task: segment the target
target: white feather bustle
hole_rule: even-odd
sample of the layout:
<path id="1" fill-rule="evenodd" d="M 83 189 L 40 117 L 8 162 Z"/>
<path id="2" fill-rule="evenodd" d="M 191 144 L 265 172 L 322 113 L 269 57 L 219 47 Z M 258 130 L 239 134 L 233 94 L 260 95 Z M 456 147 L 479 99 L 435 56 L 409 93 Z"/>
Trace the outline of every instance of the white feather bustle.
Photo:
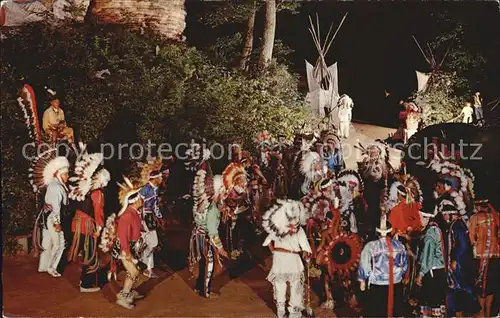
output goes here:
<path id="1" fill-rule="evenodd" d="M 103 252 L 107 253 L 108 252 L 113 248 L 114 242 L 116 238 L 116 214 L 114 213 L 107 218 L 105 226 L 103 229 L 101 236 L 101 241 L 99 245 L 99 246 Z"/>
<path id="2" fill-rule="evenodd" d="M 296 226 L 305 225 L 310 216 L 310 215 L 304 205 L 300 201 L 286 200 L 278 199 L 276 204 L 266 211 L 263 217 L 262 226 L 267 233 L 274 235 L 278 237 L 283 237 L 289 234 L 291 225 Z"/>
<path id="3" fill-rule="evenodd" d="M 110 178 L 106 181 L 104 178 L 109 177 L 109 171 L 108 173 L 102 172 L 103 174 L 101 180 L 97 180 L 94 175 L 99 167 L 103 160 L 103 153 L 97 153 L 89 154 L 85 153 L 80 160 L 76 162 L 74 172 L 75 176 L 71 177 L 69 180 L 77 185 L 70 185 L 70 192 L 68 195 L 68 197 L 74 200 L 83 201 L 88 193 L 96 188 L 95 187 L 100 185 L 101 181 L 108 183 Z"/>
<path id="4" fill-rule="evenodd" d="M 309 179 L 312 180 L 316 179 L 317 176 L 321 174 L 321 172 L 316 171 L 313 166 L 317 163 L 321 162 L 321 158 L 319 154 L 315 152 L 312 151 L 308 151 L 303 155 L 300 168 L 302 173 Z"/>

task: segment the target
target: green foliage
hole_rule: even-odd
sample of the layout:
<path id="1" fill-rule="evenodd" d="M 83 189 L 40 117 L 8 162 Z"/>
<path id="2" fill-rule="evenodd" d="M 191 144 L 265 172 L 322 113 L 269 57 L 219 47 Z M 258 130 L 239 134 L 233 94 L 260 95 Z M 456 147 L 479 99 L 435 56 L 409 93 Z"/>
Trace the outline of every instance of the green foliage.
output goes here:
<path id="1" fill-rule="evenodd" d="M 266 129 L 274 133 L 284 132 L 290 135 L 304 120 L 304 109 L 296 88 L 298 80 L 282 65 L 273 66 L 266 75 L 260 77 L 229 71 L 223 65 L 214 65 L 201 53 L 182 44 L 163 42 L 156 35 L 148 33 L 142 35 L 119 26 L 85 26 L 68 21 L 66 25 L 36 24 L 25 28 L 21 34 L 3 40 L 1 68 L 2 164 L 2 208 L 5 232 L 30 231 L 36 214 L 35 197 L 30 188 L 27 175 L 29 163 L 21 154 L 22 145 L 30 141 L 17 98 L 16 78 L 21 75 L 40 93 L 43 86 L 50 86 L 60 95 L 68 124 L 76 129 L 77 137 L 88 143 L 98 141 L 103 143 L 164 142 L 176 143 L 204 137 L 210 142 L 225 142 L 234 137 L 243 138 L 249 145 L 259 130 Z M 107 68 L 112 73 L 106 80 L 92 79 L 90 73 Z M 42 94 L 37 94 L 39 120 L 47 104 Z M 128 169 L 127 161 L 118 165 Z"/>
<path id="2" fill-rule="evenodd" d="M 203 23 L 212 27 L 212 28 L 217 27 L 223 24 L 232 23 L 242 23 L 247 21 L 254 10 L 258 10 L 262 4 L 260 1 L 252 0 L 240 0 L 238 1 L 232 1 L 216 3 L 211 3 L 211 9 L 207 11 L 207 13 L 198 20 Z"/>
<path id="3" fill-rule="evenodd" d="M 486 64 L 485 58 L 478 52 L 474 50 L 474 40 L 466 30 L 470 28 L 461 20 L 452 18 L 445 12 L 435 13 L 436 21 L 436 27 L 440 32 L 433 41 L 428 44 L 434 54 L 437 64 L 442 66 L 434 70 L 428 84 L 428 88 L 425 93 L 413 94 L 422 109 L 424 126 L 436 124 L 449 121 L 459 115 L 467 100 L 471 98 L 471 85 L 475 85 L 483 79 L 484 68 Z"/>
<path id="4" fill-rule="evenodd" d="M 460 96 L 469 96 L 470 91 L 461 95 L 457 93 L 458 88 L 462 89 L 469 86 L 467 80 L 454 74 L 437 71 L 430 77 L 428 84 L 428 89 L 424 92 L 418 93 L 413 96 L 422 109 L 422 118 L 424 126 L 428 126 L 449 121 L 460 113 L 461 109 L 465 104 L 465 98 Z"/>
<path id="5" fill-rule="evenodd" d="M 243 46 L 243 36 L 241 33 L 237 33 L 232 36 L 222 37 L 217 39 L 215 44 L 211 46 L 207 49 L 207 54 L 212 62 L 220 66 L 229 66 L 234 67 L 239 66 L 239 62 L 241 58 Z M 279 64 L 288 64 L 289 62 L 288 56 L 295 51 L 284 44 L 282 40 L 276 39 L 274 43 L 273 52 L 273 59 Z M 250 64 L 256 64 L 259 56 L 259 48 L 254 46 L 250 58 Z"/>
<path id="6" fill-rule="evenodd" d="M 263 5 L 265 1 L 253 0 L 232 0 L 234 1 L 215 2 L 209 4 L 210 8 L 204 16 L 200 17 L 199 21 L 213 28 L 217 27 L 224 24 L 234 24 L 245 23 L 253 12 L 254 10 L 258 11 Z M 300 7 L 300 3 L 296 1 L 277 1 L 276 6 L 277 12 L 286 10 L 294 14 L 298 13 L 297 9 Z"/>

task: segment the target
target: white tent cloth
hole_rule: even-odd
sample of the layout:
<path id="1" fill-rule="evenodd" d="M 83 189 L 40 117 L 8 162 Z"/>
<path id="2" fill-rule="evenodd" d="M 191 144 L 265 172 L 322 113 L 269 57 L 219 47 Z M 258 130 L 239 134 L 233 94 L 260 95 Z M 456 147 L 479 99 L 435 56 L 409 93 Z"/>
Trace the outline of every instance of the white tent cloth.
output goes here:
<path id="1" fill-rule="evenodd" d="M 422 92 L 426 90 L 427 86 L 427 84 L 431 75 L 430 73 L 423 73 L 415 70 L 417 78 L 418 92 Z"/>

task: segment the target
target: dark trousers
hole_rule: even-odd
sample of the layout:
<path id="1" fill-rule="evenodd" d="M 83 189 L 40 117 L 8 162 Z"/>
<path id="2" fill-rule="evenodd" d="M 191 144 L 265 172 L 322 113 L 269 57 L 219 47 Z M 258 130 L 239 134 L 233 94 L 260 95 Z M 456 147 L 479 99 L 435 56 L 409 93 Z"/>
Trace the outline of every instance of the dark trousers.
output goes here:
<path id="1" fill-rule="evenodd" d="M 102 288 L 108 281 L 107 277 L 107 273 L 110 269 L 110 264 L 103 268 L 100 267 L 100 262 L 98 250 L 93 251 L 95 239 L 91 234 L 88 241 L 88 246 L 86 248 L 90 254 L 95 254 L 95 260 L 94 260 L 88 264 L 82 263 L 82 271 L 80 280 L 81 280 L 80 286 L 83 288 L 93 288 L 98 287 Z M 80 246 L 79 250 L 85 255 L 85 235 L 80 235 Z"/>
<path id="2" fill-rule="evenodd" d="M 388 317 L 388 296 L 389 286 L 385 285 L 370 285 L 368 292 L 368 302 L 366 308 L 366 312 L 365 316 L 372 317 Z M 403 316 L 404 312 L 403 287 L 402 283 L 397 283 L 399 284 L 394 284 L 394 296 L 393 317 L 399 317 Z"/>
<path id="3" fill-rule="evenodd" d="M 210 288 L 215 266 L 214 261 L 214 249 L 210 243 L 206 242 L 206 246 L 207 250 L 201 258 L 198 264 L 199 268 L 199 272 L 198 277 L 196 281 L 196 288 L 202 296 L 207 297 L 210 295 Z"/>
<path id="4" fill-rule="evenodd" d="M 80 286 L 83 288 L 91 288 L 98 287 L 102 288 L 108 281 L 107 274 L 110 269 L 110 264 L 109 264 L 102 268 L 98 268 L 98 269 L 92 272 L 88 273 L 89 266 L 82 263 L 82 271 L 80 280 L 81 280 Z"/>

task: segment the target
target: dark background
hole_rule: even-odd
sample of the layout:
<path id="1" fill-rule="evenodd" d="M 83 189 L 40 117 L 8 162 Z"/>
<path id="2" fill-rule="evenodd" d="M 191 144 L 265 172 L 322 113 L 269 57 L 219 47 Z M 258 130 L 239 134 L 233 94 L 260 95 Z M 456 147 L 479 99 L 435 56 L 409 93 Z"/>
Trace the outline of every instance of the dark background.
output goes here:
<path id="1" fill-rule="evenodd" d="M 443 12 L 464 25 L 465 35 L 463 39 L 464 45 L 473 52 L 481 52 L 487 62 L 479 83 L 471 83 L 474 89 L 480 89 L 486 102 L 500 97 L 500 11 L 498 3 L 494 1 L 465 2 L 423 2 L 401 3 L 387 2 L 365 3 L 317 1 L 318 2 L 303 2 L 296 15 L 286 11 L 279 12 L 277 18 L 276 39 L 280 39 L 295 52 L 289 56 L 291 69 L 301 75 L 300 89 L 305 93 L 307 89 L 305 78 L 305 59 L 314 65 L 318 56 L 309 32 L 309 14 L 315 22 L 316 12 L 319 16 L 322 41 L 333 21 L 334 31 L 347 11 L 348 15 L 326 57 L 328 65 L 338 62 L 339 76 L 339 94 L 348 93 L 355 101 L 354 115 L 355 119 L 377 124 L 396 127 L 397 123 L 398 101 L 409 97 L 417 85 L 415 70 L 426 72 L 430 69 L 411 36 L 416 36 L 422 46 L 452 26 L 440 23 L 436 16 Z M 201 24 L 198 19 L 213 6 L 214 2 L 187 1 L 187 27 L 185 32 L 189 44 L 201 49 L 215 43 L 217 37 L 230 35 L 244 31 L 244 24 L 229 24 L 214 28 Z M 258 40 L 262 35 L 263 9 L 257 15 L 254 39 Z M 391 96 L 386 98 L 383 90 L 391 91 Z"/>

